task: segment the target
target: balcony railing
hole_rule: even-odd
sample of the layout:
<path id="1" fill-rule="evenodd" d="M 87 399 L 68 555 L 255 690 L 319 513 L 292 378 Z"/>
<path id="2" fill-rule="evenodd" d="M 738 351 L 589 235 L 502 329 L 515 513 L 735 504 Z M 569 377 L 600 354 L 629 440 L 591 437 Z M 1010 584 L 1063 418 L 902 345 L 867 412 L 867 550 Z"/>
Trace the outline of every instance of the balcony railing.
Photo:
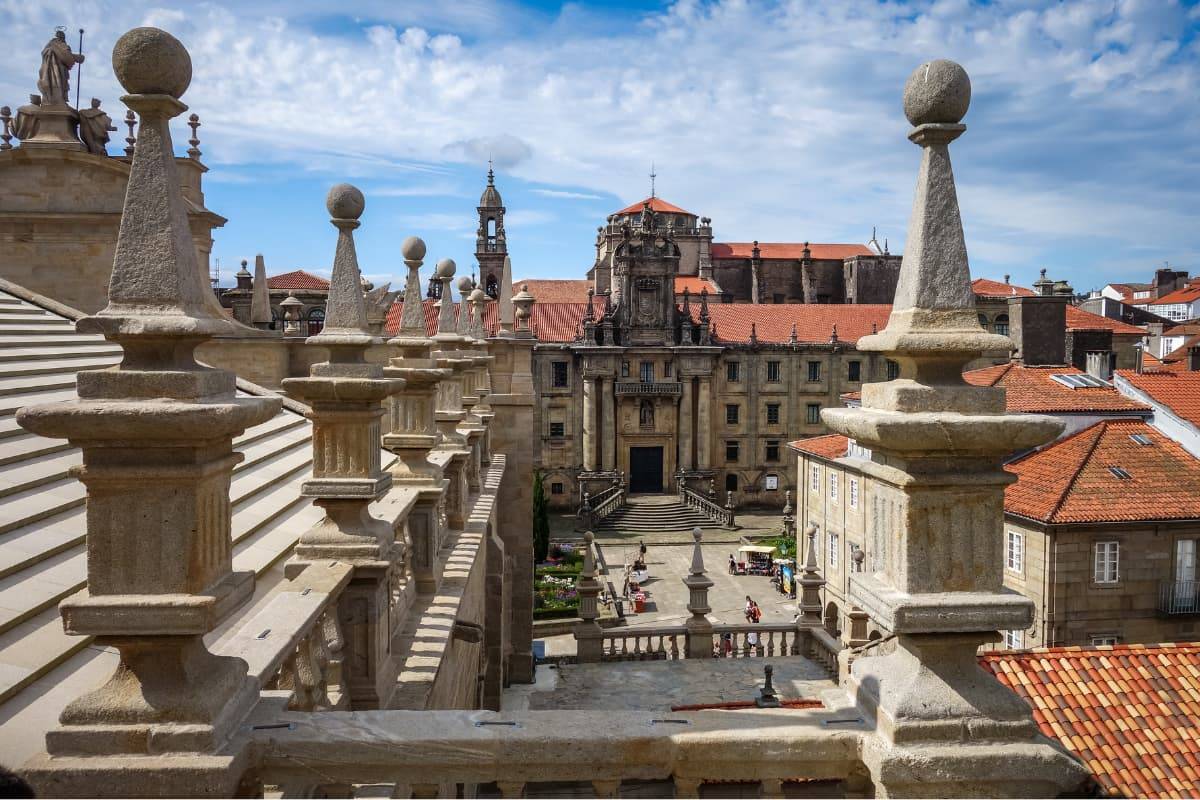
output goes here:
<path id="1" fill-rule="evenodd" d="M 1158 609 L 1160 613 L 1171 615 L 1195 615 L 1200 614 L 1200 581 L 1165 581 L 1160 583 Z"/>
<path id="2" fill-rule="evenodd" d="M 616 395 L 642 395 L 675 396 L 682 395 L 682 385 L 677 382 L 617 382 L 615 385 Z"/>

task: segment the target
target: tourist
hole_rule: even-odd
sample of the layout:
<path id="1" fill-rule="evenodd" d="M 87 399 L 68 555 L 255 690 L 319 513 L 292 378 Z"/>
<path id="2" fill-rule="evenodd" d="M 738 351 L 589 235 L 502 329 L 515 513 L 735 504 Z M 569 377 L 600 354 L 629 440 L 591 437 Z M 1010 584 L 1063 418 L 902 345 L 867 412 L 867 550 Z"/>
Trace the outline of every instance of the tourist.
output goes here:
<path id="1" fill-rule="evenodd" d="M 752 622 L 753 610 L 755 606 L 754 602 L 748 594 L 745 598 L 746 602 L 744 610 L 744 615 L 747 622 Z"/>
<path id="2" fill-rule="evenodd" d="M 728 558 L 728 568 L 729 574 L 733 575 L 737 573 L 737 566 L 735 558 L 733 554 L 731 553 Z"/>
<path id="3" fill-rule="evenodd" d="M 749 611 L 749 621 L 753 623 L 759 623 L 761 619 L 762 613 L 760 608 L 757 603 L 751 600 L 750 603 L 751 607 Z"/>
<path id="4" fill-rule="evenodd" d="M 746 635 L 746 646 L 747 652 L 757 651 L 760 639 L 757 631 L 751 630 Z"/>

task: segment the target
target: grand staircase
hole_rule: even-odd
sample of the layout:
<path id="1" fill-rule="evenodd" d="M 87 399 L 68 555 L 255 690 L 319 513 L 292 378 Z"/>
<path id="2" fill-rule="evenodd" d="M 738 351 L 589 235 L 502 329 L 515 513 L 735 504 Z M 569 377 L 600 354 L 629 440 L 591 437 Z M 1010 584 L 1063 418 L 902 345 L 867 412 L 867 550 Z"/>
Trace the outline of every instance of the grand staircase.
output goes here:
<path id="1" fill-rule="evenodd" d="M 635 495 L 627 498 L 623 506 L 598 522 L 596 531 L 644 534 L 648 535 L 663 532 L 689 532 L 694 527 L 706 528 L 717 527 L 717 523 L 690 507 L 679 502 L 678 497 L 671 495 Z"/>

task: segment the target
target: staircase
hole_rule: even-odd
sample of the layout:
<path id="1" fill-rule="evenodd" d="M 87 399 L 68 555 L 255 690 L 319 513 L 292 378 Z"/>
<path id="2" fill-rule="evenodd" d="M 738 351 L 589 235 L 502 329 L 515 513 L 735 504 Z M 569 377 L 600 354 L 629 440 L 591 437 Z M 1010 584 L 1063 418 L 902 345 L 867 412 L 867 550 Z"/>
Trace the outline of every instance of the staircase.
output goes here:
<path id="1" fill-rule="evenodd" d="M 663 532 L 687 532 L 694 527 L 709 528 L 716 527 L 716 523 L 693 509 L 680 503 L 675 495 L 635 495 L 627 498 L 624 506 L 602 519 L 596 526 L 597 531 L 648 534 Z"/>

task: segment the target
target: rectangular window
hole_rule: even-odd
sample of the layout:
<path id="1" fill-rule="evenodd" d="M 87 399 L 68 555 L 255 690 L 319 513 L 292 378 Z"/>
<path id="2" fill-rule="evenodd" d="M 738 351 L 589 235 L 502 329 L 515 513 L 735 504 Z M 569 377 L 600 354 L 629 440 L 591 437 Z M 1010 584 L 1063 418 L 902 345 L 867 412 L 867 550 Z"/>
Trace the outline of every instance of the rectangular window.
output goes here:
<path id="1" fill-rule="evenodd" d="M 768 441 L 766 444 L 765 460 L 768 462 L 777 462 L 779 459 L 779 441 Z"/>
<path id="2" fill-rule="evenodd" d="M 568 386 L 568 363 L 564 361 L 557 361 L 552 362 L 553 376 L 553 388 L 564 388 Z"/>
<path id="3" fill-rule="evenodd" d="M 849 361 L 847 367 L 847 378 L 849 382 L 861 382 L 861 361 Z"/>
<path id="4" fill-rule="evenodd" d="M 886 361 L 886 368 L 887 380 L 895 380 L 899 378 L 900 371 L 898 363 L 891 360 Z"/>
<path id="5" fill-rule="evenodd" d="M 1007 649 L 1018 650 L 1024 648 L 1024 631 L 1019 630 L 1004 631 L 1004 641 Z"/>
<path id="6" fill-rule="evenodd" d="M 806 424 L 819 424 L 820 420 L 820 405 L 811 403 L 806 405 Z"/>
<path id="7" fill-rule="evenodd" d="M 1093 646 L 1113 646 L 1118 643 L 1119 637 L 1115 635 L 1095 635 L 1090 638 L 1090 644 Z"/>
<path id="8" fill-rule="evenodd" d="M 639 373 L 640 381 L 644 383 L 649 383 L 654 381 L 654 366 L 653 362 L 642 361 L 639 366 Z"/>
<path id="9" fill-rule="evenodd" d="M 785 303 L 785 295 L 777 293 L 772 294 L 772 302 L 775 304 L 781 304 Z"/>
<path id="10" fill-rule="evenodd" d="M 767 425 L 778 425 L 780 421 L 780 405 L 776 403 L 768 403 L 766 407 L 767 419 Z"/>
<path id="11" fill-rule="evenodd" d="M 550 424 L 549 433 L 552 438 L 560 438 L 565 436 L 565 423 L 560 421 L 552 421 Z"/>
<path id="12" fill-rule="evenodd" d="M 850 508 L 857 508 L 859 503 L 858 497 L 859 489 L 859 482 L 857 478 L 849 478 L 849 485 L 848 496 Z"/>
<path id="13" fill-rule="evenodd" d="M 1023 571 L 1023 550 L 1024 538 L 1022 533 L 1010 530 L 1006 532 L 1006 545 L 1005 564 L 1007 569 L 1020 575 Z"/>
<path id="14" fill-rule="evenodd" d="M 839 536 L 835 533 L 829 533 L 827 550 L 828 554 L 828 564 L 831 569 L 836 569 L 838 565 L 838 560 L 839 546 L 838 548 Z"/>
<path id="15" fill-rule="evenodd" d="M 766 380 L 769 382 L 779 382 L 781 373 L 781 362 L 777 361 L 766 361 Z"/>
<path id="16" fill-rule="evenodd" d="M 560 482 L 553 482 L 551 485 L 551 495 L 562 495 L 564 492 L 564 485 Z"/>
<path id="17" fill-rule="evenodd" d="M 813 464 L 810 468 L 810 490 L 815 492 L 820 490 L 820 466 Z"/>
<path id="18" fill-rule="evenodd" d="M 726 367 L 726 378 L 728 382 L 738 382 L 740 379 L 740 375 L 739 362 L 727 362 Z"/>
<path id="19" fill-rule="evenodd" d="M 831 472 L 829 476 L 829 493 L 831 502 L 835 504 L 839 503 L 839 474 L 835 472 Z"/>
<path id="20" fill-rule="evenodd" d="M 820 381 L 821 367 L 821 363 L 818 361 L 809 361 L 807 366 L 808 382 L 816 382 Z"/>
<path id="21" fill-rule="evenodd" d="M 739 406 L 735 404 L 726 404 L 726 423 L 730 425 L 738 424 L 739 420 Z"/>
<path id="22" fill-rule="evenodd" d="M 626 378 L 630 376 L 630 361 L 621 361 L 621 377 Z"/>
<path id="23" fill-rule="evenodd" d="M 664 377 L 672 377 L 673 373 L 673 363 L 669 361 L 664 363 Z"/>
<path id="24" fill-rule="evenodd" d="M 1107 542 L 1097 542 L 1094 547 L 1094 579 L 1096 583 L 1116 583 L 1119 578 L 1119 543 L 1114 541 Z"/>
<path id="25" fill-rule="evenodd" d="M 726 442 L 726 462 L 737 462 L 739 457 L 739 443 L 735 441 Z"/>
<path id="26" fill-rule="evenodd" d="M 725 482 L 725 487 L 726 491 L 737 491 L 738 487 L 738 479 L 736 474 L 731 473 L 726 475 Z"/>

